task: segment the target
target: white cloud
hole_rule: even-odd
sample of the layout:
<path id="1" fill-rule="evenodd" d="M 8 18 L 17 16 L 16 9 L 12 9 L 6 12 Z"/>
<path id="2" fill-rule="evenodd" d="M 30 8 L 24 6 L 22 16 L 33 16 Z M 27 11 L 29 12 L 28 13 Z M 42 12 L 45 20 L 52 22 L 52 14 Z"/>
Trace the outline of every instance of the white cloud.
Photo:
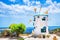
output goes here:
<path id="1" fill-rule="evenodd" d="M 26 3 L 30 1 L 28 0 L 22 0 Z"/>
<path id="2" fill-rule="evenodd" d="M 28 0 L 23 0 L 23 2 L 29 6 L 31 5 L 31 2 Z"/>
<path id="3" fill-rule="evenodd" d="M 27 0 L 23 0 L 23 2 L 29 6 L 32 6 L 35 2 L 36 5 L 40 5 L 40 3 L 41 2 L 37 1 L 32 0 L 34 1 Z"/>
<path id="4" fill-rule="evenodd" d="M 53 2 L 50 0 L 46 0 L 47 5 L 48 4 L 51 4 Z"/>
<path id="5" fill-rule="evenodd" d="M 8 5 L 2 2 L 0 2 L 0 14 L 3 14 L 3 15 L 8 15 L 8 16 L 10 15 L 10 16 L 14 16 L 15 17 L 15 16 L 23 16 L 24 15 L 24 16 L 27 16 L 28 14 L 30 15 L 30 14 L 32 15 L 34 11 L 33 11 L 33 8 L 34 6 L 29 7 L 29 6 L 24 6 L 25 5 L 22 6 L 17 4 L 16 5 Z M 16 15 L 14 16 L 14 15 Z"/>
<path id="6" fill-rule="evenodd" d="M 7 17 L 18 18 L 26 18 L 28 16 L 17 16 L 15 15 L 11 16 L 13 15 L 9 16 L 1 14 L 0 14 L 0 17 Z"/>
<path id="7" fill-rule="evenodd" d="M 60 11 L 60 4 L 55 1 L 53 4 L 52 0 L 46 0 L 46 3 L 44 3 L 50 5 L 46 7 L 42 7 L 41 9 L 41 13 L 42 11 L 44 13 L 47 9 L 49 12 L 50 13 L 59 13 Z M 40 8 L 39 8 L 41 5 L 42 4 L 38 1 L 34 2 L 36 1 L 32 1 L 32 2 L 30 5 L 29 3 L 30 6 L 34 4 L 33 3 L 37 3 L 35 4 L 38 6 L 33 6 L 37 8 L 37 12 L 39 12 Z M 28 3 L 31 1 L 27 0 L 29 1 L 26 0 L 23 2 Z M 48 10 L 49 9 L 51 10 Z M 58 11 L 57 12 L 57 10 L 58 10 Z"/>
<path id="8" fill-rule="evenodd" d="M 52 0 L 46 0 L 46 3 L 50 5 L 49 6 L 44 8 L 50 8 L 49 13 L 60 13 L 60 7 L 59 9 L 60 5 L 59 7 L 60 3 L 55 2 L 57 1 L 52 2 Z"/>
<path id="9" fill-rule="evenodd" d="M 16 0 L 8 0 L 11 2 L 16 2 Z"/>
<path id="10" fill-rule="evenodd" d="M 42 4 L 38 1 L 36 1 L 36 4 L 38 5 Z"/>
<path id="11" fill-rule="evenodd" d="M 0 17 L 8 17 L 8 16 L 1 14 L 0 13 Z"/>
<path id="12" fill-rule="evenodd" d="M 10 17 L 15 17 L 15 16 L 19 18 L 19 17 L 24 15 L 25 16 L 29 15 L 32 16 L 36 13 L 34 13 L 34 8 L 37 8 L 37 13 L 39 13 L 41 4 L 40 3 L 39 1 L 36 1 L 37 6 L 32 6 L 34 5 L 29 6 L 30 4 L 28 6 L 24 5 L 14 4 L 16 5 L 8 5 L 2 2 L 0 2 L 0 16 L 2 16 L 6 15 L 7 18 L 7 14 L 9 16 L 10 14 Z M 50 0 L 47 4 L 49 3 L 49 6 L 45 7 L 43 7 L 41 8 L 41 12 L 43 12 L 43 13 L 47 10 L 50 12 L 48 13 L 60 13 L 60 3 L 58 3 L 54 2 L 54 3 Z M 29 2 L 31 1 L 24 0 L 25 4 L 27 2 Z M 32 2 L 32 4 L 34 3 L 36 2 Z M 50 7 L 50 10 L 47 9 L 49 9 Z"/>

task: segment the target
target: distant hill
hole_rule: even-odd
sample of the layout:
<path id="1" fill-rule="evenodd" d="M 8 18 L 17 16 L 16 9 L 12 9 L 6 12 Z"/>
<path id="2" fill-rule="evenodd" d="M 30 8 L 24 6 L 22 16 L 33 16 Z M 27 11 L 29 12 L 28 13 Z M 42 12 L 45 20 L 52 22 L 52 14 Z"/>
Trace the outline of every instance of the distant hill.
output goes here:
<path id="1" fill-rule="evenodd" d="M 60 36 L 60 28 L 55 28 L 57 29 L 51 30 L 48 32 L 51 34 L 55 34 L 59 36 Z"/>

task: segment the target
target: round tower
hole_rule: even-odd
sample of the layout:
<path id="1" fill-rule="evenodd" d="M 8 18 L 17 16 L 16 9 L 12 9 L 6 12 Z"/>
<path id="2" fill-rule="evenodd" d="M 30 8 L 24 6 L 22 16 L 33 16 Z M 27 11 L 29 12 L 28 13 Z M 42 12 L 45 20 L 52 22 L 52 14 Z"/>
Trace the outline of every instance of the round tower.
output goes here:
<path id="1" fill-rule="evenodd" d="M 33 31 L 35 35 L 46 34 L 50 33 L 48 31 L 48 15 L 35 15 L 34 18 L 34 31 Z"/>

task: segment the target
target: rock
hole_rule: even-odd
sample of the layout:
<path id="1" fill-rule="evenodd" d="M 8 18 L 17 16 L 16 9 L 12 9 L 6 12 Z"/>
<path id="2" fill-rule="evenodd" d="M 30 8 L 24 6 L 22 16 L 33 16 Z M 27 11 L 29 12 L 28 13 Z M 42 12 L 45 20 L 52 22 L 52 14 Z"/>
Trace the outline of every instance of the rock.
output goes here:
<path id="1" fill-rule="evenodd" d="M 55 37 L 54 35 L 53 40 L 58 40 L 56 36 Z"/>

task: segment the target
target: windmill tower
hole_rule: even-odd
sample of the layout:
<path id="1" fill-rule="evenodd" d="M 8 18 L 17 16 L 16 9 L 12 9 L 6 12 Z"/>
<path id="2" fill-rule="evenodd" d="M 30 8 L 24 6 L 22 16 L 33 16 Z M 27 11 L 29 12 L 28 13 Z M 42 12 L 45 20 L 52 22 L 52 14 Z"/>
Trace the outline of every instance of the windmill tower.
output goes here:
<path id="1" fill-rule="evenodd" d="M 48 31 L 48 11 L 47 11 L 43 14 L 34 15 L 34 21 L 33 26 L 34 24 L 34 31 L 33 29 L 34 35 L 46 34 L 50 33 Z M 41 9 L 40 8 L 40 10 L 41 10 Z M 35 11 L 36 13 L 36 10 Z"/>

